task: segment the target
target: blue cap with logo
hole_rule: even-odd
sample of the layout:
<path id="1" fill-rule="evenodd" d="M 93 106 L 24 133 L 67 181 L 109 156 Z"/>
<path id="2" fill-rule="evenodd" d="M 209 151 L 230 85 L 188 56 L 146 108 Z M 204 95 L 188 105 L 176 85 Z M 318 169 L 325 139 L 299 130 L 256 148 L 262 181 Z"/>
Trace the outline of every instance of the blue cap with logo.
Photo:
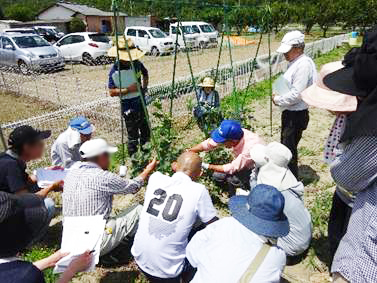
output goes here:
<path id="1" fill-rule="evenodd" d="M 220 125 L 220 127 L 214 130 L 211 135 L 212 140 L 216 142 L 217 143 L 223 143 L 230 140 L 241 140 L 243 136 L 243 131 L 241 125 L 238 121 L 232 120 L 224 120 Z"/>
<path id="2" fill-rule="evenodd" d="M 94 132 L 94 127 L 84 116 L 80 116 L 71 120 L 69 124 L 70 127 L 77 130 L 80 133 L 84 135 L 88 135 Z"/>

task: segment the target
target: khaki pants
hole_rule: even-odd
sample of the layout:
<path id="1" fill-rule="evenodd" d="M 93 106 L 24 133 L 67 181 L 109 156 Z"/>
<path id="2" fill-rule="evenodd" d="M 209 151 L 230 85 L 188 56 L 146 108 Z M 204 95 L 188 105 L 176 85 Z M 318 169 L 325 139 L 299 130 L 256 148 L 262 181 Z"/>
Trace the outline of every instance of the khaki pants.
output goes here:
<path id="1" fill-rule="evenodd" d="M 118 246 L 127 236 L 132 237 L 135 235 L 137 228 L 140 214 L 142 209 L 142 205 L 136 205 L 131 207 L 130 207 L 123 211 L 114 218 L 109 219 L 106 224 L 106 230 L 102 240 L 100 257 L 110 252 Z"/>
<path id="2" fill-rule="evenodd" d="M 350 283 L 339 273 L 334 273 L 332 277 L 333 277 L 333 283 Z"/>

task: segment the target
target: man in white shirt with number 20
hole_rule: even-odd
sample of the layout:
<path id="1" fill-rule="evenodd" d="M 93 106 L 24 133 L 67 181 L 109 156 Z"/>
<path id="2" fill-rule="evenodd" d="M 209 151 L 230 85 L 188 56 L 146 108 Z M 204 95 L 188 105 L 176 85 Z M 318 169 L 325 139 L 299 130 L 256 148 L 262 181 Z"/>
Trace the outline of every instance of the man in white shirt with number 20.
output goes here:
<path id="1" fill-rule="evenodd" d="M 201 174 L 201 159 L 196 153 L 190 152 L 184 152 L 172 166 L 176 172 L 172 177 L 170 177 L 159 172 L 154 173 L 150 178 L 145 196 L 145 200 L 133 246 L 131 251 L 139 267 L 151 282 L 180 282 L 181 273 L 183 272 L 187 263 L 185 253 L 189 235 L 195 223 L 199 218 L 203 223 L 207 225 L 217 220 L 217 214 L 207 190 L 204 185 L 194 182 Z"/>

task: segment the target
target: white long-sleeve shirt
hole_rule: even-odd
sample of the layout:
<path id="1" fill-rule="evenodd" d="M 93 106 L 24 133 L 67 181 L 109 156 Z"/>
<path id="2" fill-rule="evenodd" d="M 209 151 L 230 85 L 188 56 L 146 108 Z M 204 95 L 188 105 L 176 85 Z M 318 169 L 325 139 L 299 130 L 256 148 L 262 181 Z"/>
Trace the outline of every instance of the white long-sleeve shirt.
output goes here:
<path id="1" fill-rule="evenodd" d="M 317 72 L 315 64 L 311 58 L 305 55 L 302 55 L 293 61 L 289 63 L 287 71 L 284 74 L 284 78 L 288 81 L 290 87 L 290 91 L 283 95 L 275 96 L 274 100 L 276 104 L 282 108 L 282 110 L 299 111 L 307 109 L 308 105 L 303 101 L 301 97 L 301 93 L 315 82 L 317 78 Z"/>

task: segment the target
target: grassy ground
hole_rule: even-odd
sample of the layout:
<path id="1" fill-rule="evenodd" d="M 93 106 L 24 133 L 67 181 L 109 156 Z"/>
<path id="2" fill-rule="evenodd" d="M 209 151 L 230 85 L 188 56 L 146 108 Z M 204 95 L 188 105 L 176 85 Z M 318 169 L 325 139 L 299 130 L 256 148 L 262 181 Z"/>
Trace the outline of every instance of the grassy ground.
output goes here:
<path id="1" fill-rule="evenodd" d="M 284 272 L 285 282 L 328 282 L 328 269 L 327 220 L 331 202 L 331 196 L 334 189 L 334 185 L 329 173 L 328 167 L 322 162 L 323 142 L 327 136 L 334 117 L 328 112 L 316 109 L 310 109 L 311 120 L 308 128 L 305 132 L 299 147 L 300 161 L 300 177 L 306 185 L 305 202 L 312 215 L 314 228 L 312 245 L 305 259 L 301 262 L 295 265 L 287 267 Z M 251 91 L 239 94 L 239 99 L 245 99 L 248 115 L 252 115 L 251 123 L 254 130 L 264 137 L 265 141 L 279 140 L 280 128 L 280 113 L 277 107 L 273 107 L 272 130 L 269 122 L 270 113 L 269 109 L 270 105 L 269 99 L 268 82 L 265 81 L 257 84 Z M 99 265 L 94 272 L 77 276 L 72 282 L 146 282 L 137 271 L 136 265 L 130 257 L 128 264 L 120 266 L 110 267 Z M 25 252 L 24 257 L 29 260 L 37 260 L 49 254 L 60 245 L 61 233 L 61 216 L 53 221 L 46 237 L 40 244 Z M 183 138 L 182 142 L 186 148 L 200 141 L 203 137 L 198 128 L 188 121 L 181 122 L 186 126 L 179 129 Z M 339 60 L 349 48 L 341 47 L 315 60 L 318 66 L 332 61 Z M 121 196 L 114 198 L 114 210 L 118 211 L 134 201 L 142 199 L 143 191 L 135 196 Z M 214 201 L 222 216 L 229 214 L 226 208 L 227 198 L 226 194 L 213 194 Z M 56 278 L 50 271 L 46 271 L 46 282 L 52 282 Z M 223 100 L 224 107 L 231 107 L 232 99 L 228 97 Z M 60 197 L 56 196 L 58 203 Z"/>

